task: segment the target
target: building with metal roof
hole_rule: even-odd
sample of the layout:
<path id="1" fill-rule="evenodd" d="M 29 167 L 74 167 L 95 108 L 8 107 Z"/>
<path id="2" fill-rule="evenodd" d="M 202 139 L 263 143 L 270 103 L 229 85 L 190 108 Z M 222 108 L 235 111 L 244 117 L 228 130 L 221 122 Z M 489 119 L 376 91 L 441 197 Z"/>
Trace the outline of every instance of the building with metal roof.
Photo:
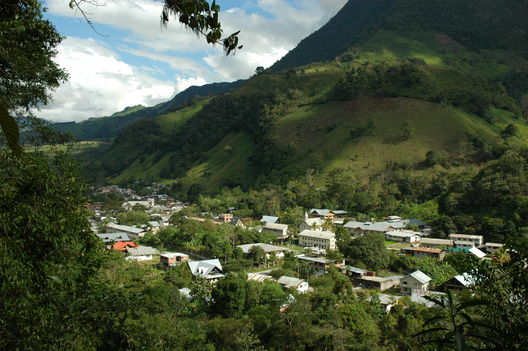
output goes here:
<path id="1" fill-rule="evenodd" d="M 122 232 L 119 232 L 115 233 L 106 233 L 96 234 L 99 239 L 105 243 L 110 243 L 126 241 L 131 241 L 127 233 Z"/>
<path id="2" fill-rule="evenodd" d="M 223 272 L 222 265 L 218 259 L 212 259 L 208 260 L 196 261 L 191 261 L 187 262 L 192 275 L 206 279 L 214 282 L 215 281 L 226 276 Z"/>

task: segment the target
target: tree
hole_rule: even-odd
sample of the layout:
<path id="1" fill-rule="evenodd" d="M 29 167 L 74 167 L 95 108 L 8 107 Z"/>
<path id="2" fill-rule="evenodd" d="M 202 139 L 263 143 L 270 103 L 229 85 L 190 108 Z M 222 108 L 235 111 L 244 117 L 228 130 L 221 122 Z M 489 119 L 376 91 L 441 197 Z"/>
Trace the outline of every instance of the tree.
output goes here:
<path id="1" fill-rule="evenodd" d="M 256 245 L 251 247 L 248 257 L 253 260 L 254 264 L 259 266 L 265 262 L 266 260 L 266 254 L 262 247 Z"/>
<path id="2" fill-rule="evenodd" d="M 99 309 L 94 304 L 98 297 L 93 283 L 101 262 L 102 249 L 95 235 L 91 232 L 85 205 L 86 201 L 84 194 L 87 189 L 74 162 L 65 155 L 59 153 L 55 157 L 47 158 L 40 154 L 31 153 L 23 154 L 18 158 L 6 149 L 0 151 L 0 231 L 0 256 L 2 260 L 0 267 L 0 309 L 2 313 L 0 328 L 0 349 L 9 350 L 38 348 L 43 349 L 89 349 L 93 342 L 94 331 L 90 322 L 93 312 Z"/>
<path id="3" fill-rule="evenodd" d="M 431 339 L 425 342 L 437 344 L 441 347 L 448 347 L 460 351 L 469 350 L 472 339 L 478 346 L 484 340 L 491 342 L 488 338 L 478 333 L 477 328 L 482 328 L 491 329 L 487 325 L 474 319 L 469 313 L 471 308 L 484 305 L 485 301 L 478 299 L 472 299 L 460 302 L 456 300 L 452 293 L 448 290 L 446 296 L 435 297 L 433 296 L 425 296 L 426 299 L 432 302 L 439 307 L 438 314 L 426 321 L 423 326 L 433 326 L 430 328 L 422 331 L 415 336 L 426 335 L 432 335 L 434 339 Z"/>
<path id="4" fill-rule="evenodd" d="M 348 259 L 354 264 L 362 265 L 370 269 L 376 270 L 385 268 L 389 265 L 391 256 L 388 250 L 386 249 L 383 235 L 377 234 L 366 234 L 366 235 L 350 241 L 346 246 L 342 248 L 343 253 L 347 259 Z"/>
<path id="5" fill-rule="evenodd" d="M 18 146 L 19 134 L 19 124 L 25 127 L 32 127 L 39 132 L 44 139 L 50 139 L 50 134 L 43 129 L 44 124 L 33 116 L 30 110 L 48 102 L 50 98 L 50 91 L 57 87 L 67 78 L 67 74 L 52 60 L 57 52 L 56 48 L 62 39 L 51 23 L 43 18 L 43 8 L 38 0 L 5 0 L 0 5 L 0 122 L 6 142 L 13 151 L 20 153 L 22 149 Z"/>

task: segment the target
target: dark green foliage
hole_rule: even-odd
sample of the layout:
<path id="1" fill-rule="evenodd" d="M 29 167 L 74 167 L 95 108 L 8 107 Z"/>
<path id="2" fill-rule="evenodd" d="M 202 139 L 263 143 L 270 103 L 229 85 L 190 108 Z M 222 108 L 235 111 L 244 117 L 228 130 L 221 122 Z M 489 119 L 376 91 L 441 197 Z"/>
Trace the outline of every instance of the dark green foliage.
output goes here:
<path id="1" fill-rule="evenodd" d="M 0 127 L 4 133 L 0 138 L 0 145 L 7 144 L 15 153 L 20 153 L 19 140 L 19 125 L 28 128 L 32 127 L 36 133 L 48 139 L 52 138 L 43 121 L 36 121 L 30 110 L 47 103 L 50 98 L 50 91 L 57 88 L 68 76 L 52 59 L 57 53 L 57 47 L 62 39 L 51 22 L 44 18 L 42 4 L 36 0 L 27 0 L 21 1 L 7 0 L 0 3 Z M 12 117 L 17 116 L 16 123 Z"/>
<path id="2" fill-rule="evenodd" d="M 100 247 L 95 236 L 91 233 L 84 205 L 86 200 L 84 194 L 86 188 L 76 167 L 68 156 L 62 155 L 49 159 L 37 154 L 26 154 L 16 159 L 4 149 L 0 151 L 0 225 L 0 253 L 2 260 L 0 267 L 0 308 L 3 312 L 0 327 L 0 348 L 5 350 L 26 349 L 84 349 L 93 344 L 90 333 L 94 331 L 86 327 L 89 316 L 83 314 L 90 309 L 92 296 L 91 280 L 95 275 L 99 266 Z"/>
<path id="3" fill-rule="evenodd" d="M 373 121 L 371 120 L 366 126 L 362 127 L 357 127 L 351 130 L 350 131 L 350 136 L 353 140 L 354 139 L 364 136 L 370 136 L 374 135 L 375 125 Z"/>
<path id="4" fill-rule="evenodd" d="M 435 69 L 408 61 L 369 64 L 352 70 L 335 86 L 332 96 L 336 99 L 341 100 L 357 99 L 363 96 L 405 97 L 449 104 L 463 109 L 482 117 L 486 117 L 487 110 L 492 106 L 509 110 L 518 113 L 519 109 L 517 103 L 510 97 L 495 83 L 473 76 L 452 70 Z"/>
<path id="5" fill-rule="evenodd" d="M 358 265 L 373 270 L 386 269 L 389 265 L 391 260 L 391 256 L 388 250 L 386 249 L 384 241 L 384 236 L 380 234 L 367 234 L 358 238 L 350 240 L 341 250 L 349 263 L 350 261 L 352 265 Z"/>
<path id="6" fill-rule="evenodd" d="M 519 152 L 509 151 L 499 159 L 490 163 L 487 167 L 483 168 L 473 179 L 461 179 L 457 182 L 452 183 L 448 191 L 440 197 L 440 211 L 450 216 L 460 231 L 484 235 L 487 241 L 503 241 L 508 235 L 519 233 L 522 227 L 528 226 L 526 211 L 526 198 L 528 194 L 528 180 L 525 173 L 528 158 L 525 151 Z"/>
<path id="7" fill-rule="evenodd" d="M 517 136 L 518 132 L 518 128 L 514 125 L 512 124 L 508 124 L 501 133 L 504 137 L 508 137 Z"/>
<path id="8" fill-rule="evenodd" d="M 525 20 L 528 10 L 526 0 L 477 0 L 460 2 L 456 0 L 399 0 L 393 10 L 387 14 L 380 25 L 383 28 L 399 30 L 420 31 L 431 31 L 443 34 L 447 34 L 463 44 L 475 49 L 500 49 L 513 50 L 525 55 L 528 51 L 528 42 L 527 38 L 528 24 Z"/>

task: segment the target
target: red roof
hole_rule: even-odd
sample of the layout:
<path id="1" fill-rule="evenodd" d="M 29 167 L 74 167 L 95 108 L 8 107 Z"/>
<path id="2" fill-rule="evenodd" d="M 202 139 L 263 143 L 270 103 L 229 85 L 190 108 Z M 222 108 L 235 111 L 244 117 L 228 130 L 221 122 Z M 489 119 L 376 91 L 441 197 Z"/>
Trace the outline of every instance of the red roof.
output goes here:
<path id="1" fill-rule="evenodd" d="M 139 246 L 135 243 L 133 242 L 117 242 L 112 245 L 113 249 L 120 251 L 124 251 L 125 250 L 129 247 L 135 247 Z"/>

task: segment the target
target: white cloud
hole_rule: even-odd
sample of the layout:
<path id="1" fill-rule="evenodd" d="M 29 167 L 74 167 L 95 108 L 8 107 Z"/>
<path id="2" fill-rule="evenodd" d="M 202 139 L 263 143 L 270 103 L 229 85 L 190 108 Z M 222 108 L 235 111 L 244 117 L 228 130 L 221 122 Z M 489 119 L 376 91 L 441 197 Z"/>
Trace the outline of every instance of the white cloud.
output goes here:
<path id="1" fill-rule="evenodd" d="M 159 17 L 162 7 L 161 2 L 150 0 L 109 0 L 105 6 L 95 8 L 85 7 L 96 28 L 104 34 L 111 35 L 112 42 L 119 42 L 118 49 L 124 52 L 168 65 L 169 69 L 147 64 L 144 59 L 135 65 L 106 46 L 104 38 L 98 36 L 84 23 L 77 24 L 99 40 L 68 38 L 61 45 L 58 61 L 71 74 L 70 81 L 56 91 L 53 104 L 43 108 L 39 115 L 50 120 L 79 120 L 94 116 L 109 115 L 127 106 L 139 104 L 150 105 L 167 100 L 176 93 L 191 85 L 198 85 L 216 81 L 230 81 L 248 77 L 253 74 L 257 66 L 269 67 L 293 48 L 301 40 L 324 24 L 345 4 L 347 0 L 248 0 L 240 3 L 241 8 L 223 9 L 220 16 L 225 35 L 240 30 L 240 43 L 245 46 L 235 54 L 225 58 L 221 46 L 213 47 L 183 28 L 174 18 L 165 30 L 160 27 Z M 68 0 L 45 0 L 49 12 L 55 15 L 71 17 L 81 17 L 68 7 Z M 125 31 L 118 34 L 112 33 L 112 26 Z M 248 9 L 260 9 L 252 14 Z M 101 23 L 110 27 L 98 28 Z M 165 76 L 159 73 L 162 69 Z"/>
<path id="2" fill-rule="evenodd" d="M 176 83 L 157 79 L 148 74 L 149 72 L 137 67 L 132 66 L 120 60 L 114 52 L 92 39 L 81 39 L 69 37 L 61 45 L 56 60 L 58 64 L 69 72 L 71 78 L 53 94 L 53 102 L 49 105 L 42 108 L 37 114 L 41 117 L 54 121 L 78 121 L 91 117 L 108 115 L 133 105 L 152 105 L 167 100 L 182 89 L 193 84 L 202 84 L 206 81 L 199 77 L 191 78 L 177 78 Z"/>

